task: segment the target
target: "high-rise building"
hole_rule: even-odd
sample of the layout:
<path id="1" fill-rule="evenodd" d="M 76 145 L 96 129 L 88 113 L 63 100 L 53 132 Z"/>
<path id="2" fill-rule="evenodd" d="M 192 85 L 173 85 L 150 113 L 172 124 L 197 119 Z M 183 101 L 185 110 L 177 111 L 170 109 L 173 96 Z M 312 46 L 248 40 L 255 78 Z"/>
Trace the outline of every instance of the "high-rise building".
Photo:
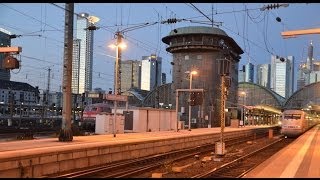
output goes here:
<path id="1" fill-rule="evenodd" d="M 310 74 L 310 83 L 320 82 L 318 81 L 320 81 L 320 71 L 312 71 Z"/>
<path id="2" fill-rule="evenodd" d="M 239 69 L 238 74 L 238 82 L 245 82 L 245 74 L 246 76 L 245 71 L 245 65 L 243 65 L 242 68 Z"/>
<path id="3" fill-rule="evenodd" d="M 151 54 L 151 56 L 144 56 L 142 57 L 141 66 L 141 89 L 144 90 L 152 91 L 154 88 L 160 85 L 161 85 L 161 65 L 162 59 L 161 57 L 157 57 L 155 54 Z"/>
<path id="4" fill-rule="evenodd" d="M 133 60 L 128 60 L 126 61 L 122 61 L 121 64 L 121 91 L 124 92 L 130 89 L 131 88 L 136 88 L 140 89 L 140 85 L 141 81 L 140 77 L 141 69 L 141 61 Z"/>
<path id="5" fill-rule="evenodd" d="M 319 74 L 318 71 L 320 71 L 319 64 L 320 66 L 319 62 L 314 60 L 313 55 L 313 44 L 311 40 L 309 47 L 308 48 L 308 53 L 306 61 L 302 60 L 304 61 L 299 65 L 297 83 L 297 89 L 299 89 L 309 84 L 320 81 L 319 80 L 318 75 Z"/>
<path id="6" fill-rule="evenodd" d="M 298 90 L 302 88 L 306 85 L 308 84 L 309 80 L 309 73 L 310 73 L 308 69 L 305 67 L 307 67 L 305 62 L 303 63 L 301 63 L 298 68 L 297 83 L 297 90 Z"/>
<path id="7" fill-rule="evenodd" d="M 249 82 L 253 83 L 254 81 L 254 65 L 251 63 L 249 63 L 245 65 L 245 82 Z"/>
<path id="8" fill-rule="evenodd" d="M 161 80 L 162 84 L 166 84 L 166 73 L 162 73 L 161 78 Z"/>
<path id="9" fill-rule="evenodd" d="M 271 81 L 270 88 L 277 93 L 282 96 L 286 98 L 290 97 L 290 96 L 293 92 L 294 78 L 293 80 L 294 74 L 294 67 L 293 69 L 294 61 L 294 57 L 292 56 L 288 56 L 287 58 L 283 58 L 283 59 L 278 56 L 271 55 Z"/>
<path id="10" fill-rule="evenodd" d="M 311 40 L 309 47 L 308 48 L 307 66 L 307 68 L 311 71 L 313 71 L 313 44 Z"/>
<path id="11" fill-rule="evenodd" d="M 257 79 L 256 81 L 257 83 L 258 84 L 267 88 L 270 88 L 270 66 L 271 68 L 270 64 L 261 64 L 257 65 L 257 70 L 256 68 L 257 76 L 256 75 Z"/>
<path id="12" fill-rule="evenodd" d="M 78 39 L 73 43 L 79 43 L 80 44 L 79 51 L 80 49 L 79 56 L 75 56 L 74 60 L 73 58 L 73 63 L 75 64 L 79 63 L 77 64 L 79 65 L 72 68 L 76 68 L 79 70 L 74 70 L 74 72 L 79 72 L 77 77 L 75 73 L 72 77 L 72 82 L 76 82 L 78 78 L 78 87 L 76 85 L 72 85 L 72 92 L 77 92 L 80 94 L 85 92 L 86 91 L 91 91 L 92 89 L 92 77 L 93 55 L 93 32 L 92 30 L 88 30 L 88 28 L 91 24 L 88 20 L 89 14 L 85 13 L 80 13 L 80 16 L 77 16 L 76 23 L 76 35 L 75 39 Z M 75 90 L 75 88 L 78 88 L 78 90 Z"/>
<path id="13" fill-rule="evenodd" d="M 11 33 L 8 31 L 4 29 L 0 28 L 0 47 L 4 47 L 11 46 L 11 41 L 10 37 Z M 0 80 L 5 80 L 9 81 L 10 79 L 10 70 L 5 70 L 7 69 L 2 68 L 2 63 L 5 56 L 4 57 L 4 53 L 0 53 Z"/>
<path id="14" fill-rule="evenodd" d="M 74 40 L 73 41 L 73 52 L 72 69 L 72 93 L 76 94 L 80 94 L 79 89 L 79 82 L 80 64 L 80 44 L 81 40 L 80 39 L 76 39 Z"/>

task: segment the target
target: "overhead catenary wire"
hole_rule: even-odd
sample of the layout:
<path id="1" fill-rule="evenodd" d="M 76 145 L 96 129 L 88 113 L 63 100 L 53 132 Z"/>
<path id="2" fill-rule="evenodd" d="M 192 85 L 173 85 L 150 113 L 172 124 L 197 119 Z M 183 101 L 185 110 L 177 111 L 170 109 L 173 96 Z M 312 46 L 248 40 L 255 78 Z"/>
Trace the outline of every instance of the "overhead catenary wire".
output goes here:
<path id="1" fill-rule="evenodd" d="M 149 52 L 153 51 L 151 50 L 153 49 L 149 47 L 151 46 L 145 46 L 145 47 L 143 46 L 147 43 L 145 43 L 144 45 L 140 45 L 142 46 L 141 48 L 143 49 L 142 47 L 144 47 L 144 49 L 145 50 L 147 49 L 145 48 L 150 48 Z M 250 38 L 246 36 L 244 36 L 248 39 L 245 41 L 249 41 Z M 46 29 L 43 29 L 43 31 L 46 31 Z M 245 42 L 248 44 L 249 44 L 249 42 Z M 157 52 L 157 47 L 155 48 L 156 50 Z M 52 30 L 53 31 L 58 31 L 56 30 Z M 126 25 L 121 26 L 123 27 Z M 232 12 L 235 13 L 235 11 Z M 220 13 L 215 13 L 217 14 L 218 14 Z M 48 30 L 48 31 L 52 31 L 50 30 Z M 249 32 L 247 31 L 246 31 L 247 33 Z M 255 8 L 258 9 L 260 8 Z M 214 14 L 214 13 L 210 13 L 213 14 Z M 245 12 L 247 12 L 246 10 Z M 251 41 L 250 43 L 252 43 Z M 140 47 L 139 45 L 138 47 Z M 165 60 L 167 60 L 166 58 Z M 250 16 L 249 17 L 250 19 Z"/>
<path id="2" fill-rule="evenodd" d="M 263 50 L 272 55 L 274 55 L 274 54 L 261 46 L 254 42 L 249 39 L 246 38 L 240 35 L 239 35 L 231 29 L 224 25 L 222 25 L 222 27 L 234 34 L 237 35 L 242 38 L 249 41 L 249 42 L 257 47 L 258 47 Z"/>
<path id="3" fill-rule="evenodd" d="M 42 21 L 35 18 L 25 13 L 18 10 L 7 5 L 3 3 L 0 4 L 3 6 L 5 6 L 10 9 L 14 11 L 18 12 L 18 13 L 30 18 L 38 22 L 46 24 L 47 26 L 52 28 L 61 32 L 65 32 L 63 30 L 59 30 L 59 29 L 46 23 L 42 22 Z"/>
<path id="4" fill-rule="evenodd" d="M 245 11 L 249 10 L 248 11 L 260 10 L 260 8 L 253 8 L 251 9 L 247 9 L 237 10 L 229 11 L 221 12 L 211 13 L 207 14 L 207 16 L 214 15 L 226 14 L 231 13 L 237 13 Z M 193 19 L 202 17 L 204 16 L 195 16 L 186 18 L 184 19 Z"/>
<path id="5" fill-rule="evenodd" d="M 131 31 L 137 29 L 148 26 L 151 26 L 156 24 L 160 22 L 152 22 L 150 23 L 137 23 L 136 26 L 126 28 L 122 30 L 119 31 L 126 32 Z M 109 32 L 115 34 L 115 31 L 114 30 L 110 30 L 109 31 L 108 26 L 98 26 L 101 28 L 108 31 Z M 52 3 L 53 5 L 65 10 L 65 8 L 64 8 L 53 3 Z M 75 15 L 80 16 L 80 15 L 74 12 Z M 136 41 L 138 40 L 133 38 L 131 39 L 134 39 Z M 147 47 L 150 48 L 149 44 Z M 98 25 L 99 25 L 99 23 L 95 23 Z M 125 35 L 128 37 L 131 37 L 127 35 Z M 140 41 L 139 41 L 140 43 L 142 42 Z M 144 50 L 146 50 L 145 47 Z M 168 61 L 167 59 L 166 61 Z"/>
<path id="6" fill-rule="evenodd" d="M 24 13 L 20 12 L 20 14 L 27 15 Z M 43 22 L 38 20 L 34 18 L 32 18 L 34 19 L 38 21 L 39 22 Z M 47 63 L 51 63 L 52 62 L 46 61 Z M 40 30 L 43 32 L 45 29 Z M 55 30 L 59 31 L 61 30 L 57 29 Z M 33 17 L 29 16 L 27 16 L 31 18 Z M 33 58 L 31 57 L 29 57 L 29 58 Z M 46 22 L 45 24 L 47 24 Z M 49 26 L 50 26 L 50 25 L 49 24 Z M 52 26 L 51 25 L 51 27 L 52 27 Z M 62 41 L 62 43 L 63 43 L 63 42 Z M 27 58 L 28 58 L 28 57 L 27 57 Z"/>
<path id="7" fill-rule="evenodd" d="M 190 5 L 200 13 L 210 21 L 211 21 L 212 25 L 214 22 L 213 23 L 213 19 L 210 18 L 199 9 L 192 3 L 189 3 Z"/>

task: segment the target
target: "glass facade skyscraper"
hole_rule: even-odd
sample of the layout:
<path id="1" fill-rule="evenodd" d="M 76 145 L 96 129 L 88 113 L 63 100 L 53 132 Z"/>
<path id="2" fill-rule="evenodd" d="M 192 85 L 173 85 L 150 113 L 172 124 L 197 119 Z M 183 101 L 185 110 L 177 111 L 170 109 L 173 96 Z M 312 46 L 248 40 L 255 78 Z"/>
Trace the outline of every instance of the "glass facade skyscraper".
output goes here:
<path id="1" fill-rule="evenodd" d="M 243 64 L 242 69 L 241 67 L 238 71 L 238 82 L 245 82 L 245 67 Z"/>
<path id="2" fill-rule="evenodd" d="M 293 87 L 294 67 L 293 69 L 294 62 L 294 58 L 293 56 L 289 56 L 282 61 L 281 62 L 280 57 L 276 56 L 272 56 L 271 59 L 271 86 L 270 88 L 277 93 L 282 96 L 286 98 L 290 97 L 293 92 Z"/>
<path id="3" fill-rule="evenodd" d="M 253 83 L 254 79 L 254 65 L 251 63 L 249 63 L 245 65 L 245 82 L 249 82 Z"/>
<path id="4" fill-rule="evenodd" d="M 254 81 L 254 65 L 252 63 L 248 63 L 248 64 L 241 66 L 243 67 L 239 69 L 241 70 L 238 70 L 238 82 L 249 82 L 253 83 Z"/>
<path id="5" fill-rule="evenodd" d="M 141 66 L 141 89 L 144 90 L 151 91 L 156 87 L 160 85 L 161 85 L 161 66 L 162 58 L 152 54 L 151 56 L 144 56 L 142 57 Z"/>
<path id="6" fill-rule="evenodd" d="M 257 71 L 256 69 L 257 75 L 257 82 L 256 80 L 257 84 L 258 84 L 267 88 L 270 88 L 270 64 L 261 64 L 257 65 Z"/>
<path id="7" fill-rule="evenodd" d="M 79 80 L 80 66 L 80 44 L 81 40 L 80 39 L 77 39 L 73 40 L 73 53 L 72 70 L 72 93 L 77 94 L 79 94 Z"/>
<path id="8" fill-rule="evenodd" d="M 73 68 L 73 72 L 79 72 L 77 73 L 73 73 L 72 78 L 72 82 L 77 82 L 78 80 L 78 84 L 72 84 L 72 92 L 77 92 L 80 94 L 85 92 L 86 91 L 90 91 L 92 90 L 92 86 L 93 52 L 93 31 L 87 29 L 90 25 L 89 21 L 88 20 L 89 14 L 85 13 L 80 13 L 80 16 L 77 16 L 76 25 L 76 35 L 75 39 L 77 39 L 78 40 L 73 42 L 80 45 L 79 49 L 79 53 L 78 55 L 73 57 L 73 64 L 79 64 L 72 67 Z M 74 52 L 73 55 L 77 55 Z M 74 43 L 74 47 L 75 49 L 75 45 Z"/>

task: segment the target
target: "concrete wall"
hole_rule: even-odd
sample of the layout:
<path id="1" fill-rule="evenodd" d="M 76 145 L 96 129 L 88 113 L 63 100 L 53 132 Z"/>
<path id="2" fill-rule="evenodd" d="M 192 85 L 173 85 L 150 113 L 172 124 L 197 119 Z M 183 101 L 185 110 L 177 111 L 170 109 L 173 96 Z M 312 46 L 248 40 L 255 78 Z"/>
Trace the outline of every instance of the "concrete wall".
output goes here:
<path id="1" fill-rule="evenodd" d="M 98 134 L 112 134 L 113 132 L 113 126 L 114 116 L 110 114 L 98 114 L 96 117 L 95 129 L 95 133 Z M 116 133 L 124 133 L 124 116 L 121 114 L 117 114 L 116 119 L 116 124 L 115 129 Z"/>
<path id="2" fill-rule="evenodd" d="M 73 144 L 62 148 L 58 146 L 54 146 L 14 151 L 0 152 L 0 177 L 13 178 L 40 177 L 52 174 L 66 172 L 82 168 L 105 164 L 122 160 L 132 159 L 152 155 L 159 154 L 171 151 L 188 148 L 211 143 L 218 141 L 220 137 L 220 133 L 209 133 L 207 132 L 200 135 L 182 135 L 174 137 L 165 137 L 154 139 L 146 139 L 142 141 L 138 139 L 120 144 L 108 144 L 108 142 L 101 142 L 82 144 L 73 143 Z M 249 129 L 247 130 L 242 130 L 227 132 L 224 135 L 225 139 L 237 137 L 245 137 L 251 135 L 259 129 Z M 269 128 L 261 128 L 260 130 L 268 132 Z"/>
<path id="3" fill-rule="evenodd" d="M 176 114 L 175 110 L 164 109 L 148 108 L 138 108 L 136 109 L 129 109 L 129 111 L 133 111 L 133 128 L 132 132 L 147 132 L 152 131 L 150 132 L 159 131 L 163 131 L 174 130 L 176 126 Z M 123 113 L 124 109 L 117 109 L 118 114 L 119 113 Z"/>

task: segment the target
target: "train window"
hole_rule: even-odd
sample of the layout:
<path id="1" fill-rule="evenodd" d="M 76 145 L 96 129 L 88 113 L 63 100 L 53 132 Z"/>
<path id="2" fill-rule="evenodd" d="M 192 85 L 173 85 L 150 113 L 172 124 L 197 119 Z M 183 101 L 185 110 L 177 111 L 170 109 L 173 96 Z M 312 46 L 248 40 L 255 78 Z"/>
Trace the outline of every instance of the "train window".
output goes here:
<path id="1" fill-rule="evenodd" d="M 284 119 L 301 119 L 301 114 L 285 114 Z"/>
<path id="2" fill-rule="evenodd" d="M 103 112 L 111 112 L 111 109 L 108 107 L 103 107 Z"/>

